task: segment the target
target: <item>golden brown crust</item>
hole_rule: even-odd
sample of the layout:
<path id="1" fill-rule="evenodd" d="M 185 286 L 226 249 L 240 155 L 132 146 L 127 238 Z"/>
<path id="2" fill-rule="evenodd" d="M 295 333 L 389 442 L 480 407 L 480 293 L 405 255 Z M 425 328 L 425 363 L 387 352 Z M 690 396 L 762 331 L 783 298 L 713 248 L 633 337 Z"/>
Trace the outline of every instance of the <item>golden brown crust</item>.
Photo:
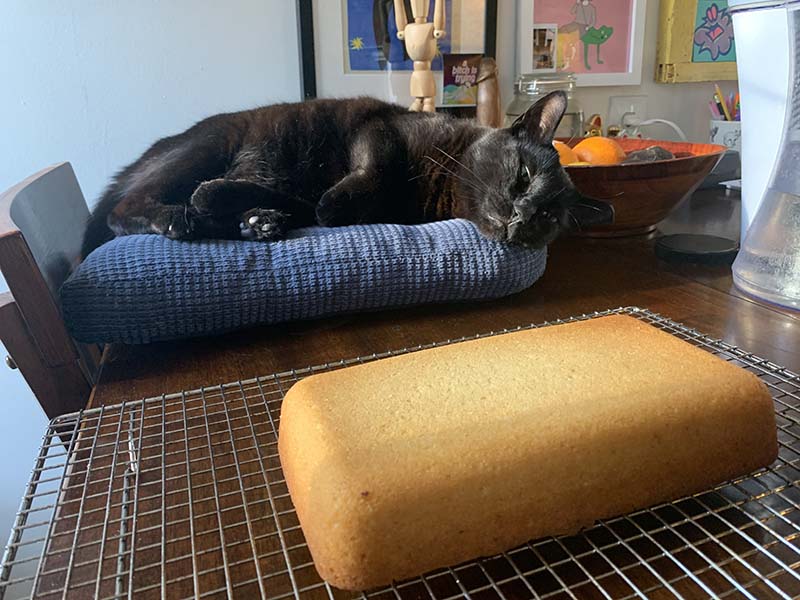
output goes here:
<path id="1" fill-rule="evenodd" d="M 629 316 L 611 316 L 582 322 L 508 334 L 413 353 L 305 378 L 287 393 L 281 413 L 279 451 L 288 486 L 318 571 L 328 582 L 343 589 L 365 589 L 480 556 L 490 555 L 537 537 L 574 532 L 598 520 L 696 492 L 771 463 L 778 454 L 773 404 L 764 384 L 756 376 Z"/>

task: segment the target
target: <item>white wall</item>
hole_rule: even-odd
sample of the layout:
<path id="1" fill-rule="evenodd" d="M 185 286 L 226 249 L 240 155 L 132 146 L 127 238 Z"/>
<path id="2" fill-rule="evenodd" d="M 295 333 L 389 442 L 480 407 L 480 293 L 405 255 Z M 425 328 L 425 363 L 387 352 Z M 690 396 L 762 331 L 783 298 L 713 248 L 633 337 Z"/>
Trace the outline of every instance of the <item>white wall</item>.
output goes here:
<path id="1" fill-rule="evenodd" d="M 713 83 L 658 84 L 654 80 L 659 12 L 659 0 L 643 0 L 647 3 L 642 82 L 641 86 L 584 87 L 577 89 L 576 98 L 587 116 L 599 112 L 607 125 L 608 100 L 609 96 L 632 95 L 647 95 L 647 118 L 662 118 L 676 122 L 691 141 L 708 142 L 709 116 L 708 105 L 713 93 Z M 500 74 L 503 107 L 507 106 L 512 96 L 515 75 L 516 27 L 516 2 L 512 0 L 499 0 L 498 23 L 498 62 Z M 647 128 L 647 134 L 664 139 L 677 139 L 671 129 L 660 125 Z M 736 82 L 719 82 L 725 94 L 736 89 Z"/>
<path id="2" fill-rule="evenodd" d="M 214 113 L 301 98 L 295 0 L 1 0 L 0 13 L 0 191 L 50 163 L 70 160 L 90 204 L 94 202 L 113 173 L 143 152 L 157 138 L 183 130 L 197 120 Z M 0 364 L 0 528 L 0 546 L 4 542 L 47 422 L 21 376 Z"/>
<path id="3" fill-rule="evenodd" d="M 47 0 L 4 0 L 0 5 L 0 58 L 0 129 L 4 145 L 0 165 L 0 184 L 8 184 L 52 162 L 70 159 L 89 202 L 94 201 L 113 172 L 131 161 L 159 137 L 182 130 L 207 115 L 283 100 L 300 99 L 300 83 L 294 2 L 290 0 L 135 0 Z"/>

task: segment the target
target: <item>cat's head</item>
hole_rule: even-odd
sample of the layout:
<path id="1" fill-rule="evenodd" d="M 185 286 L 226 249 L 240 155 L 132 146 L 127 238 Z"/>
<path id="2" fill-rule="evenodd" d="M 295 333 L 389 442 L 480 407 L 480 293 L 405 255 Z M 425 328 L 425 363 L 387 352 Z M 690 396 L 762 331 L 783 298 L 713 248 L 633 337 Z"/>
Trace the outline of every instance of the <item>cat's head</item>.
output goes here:
<path id="1" fill-rule="evenodd" d="M 552 92 L 540 100 L 516 120 L 510 128 L 491 130 L 475 141 L 465 153 L 456 177 L 454 215 L 471 220 L 487 238 L 538 248 L 543 247 L 564 231 L 613 221 L 613 213 L 610 205 L 583 197 L 577 191 L 559 162 L 559 156 L 552 143 L 556 129 L 566 111 L 567 99 L 563 92 Z"/>

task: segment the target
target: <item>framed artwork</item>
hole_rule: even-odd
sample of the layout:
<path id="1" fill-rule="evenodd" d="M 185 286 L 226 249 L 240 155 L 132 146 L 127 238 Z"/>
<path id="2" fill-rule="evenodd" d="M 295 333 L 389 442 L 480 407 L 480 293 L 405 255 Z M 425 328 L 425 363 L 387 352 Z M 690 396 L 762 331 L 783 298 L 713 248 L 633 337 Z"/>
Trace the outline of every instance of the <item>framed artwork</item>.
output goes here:
<path id="1" fill-rule="evenodd" d="M 527 73 L 565 71 L 576 74 L 577 84 L 583 86 L 618 85 L 637 85 L 641 83 L 641 77 L 646 0 L 520 0 L 518 7 L 518 62 L 517 66 L 518 74 Z"/>
<path id="2" fill-rule="evenodd" d="M 404 104 L 410 104 L 409 84 L 412 65 L 406 54 L 402 42 L 398 39 L 394 14 L 394 0 L 298 0 L 298 17 L 301 37 L 300 44 L 303 75 L 303 94 L 305 98 L 369 95 Z M 431 67 L 437 74 L 439 105 L 442 99 L 442 56 L 448 54 L 479 54 L 495 57 L 496 47 L 497 0 L 445 0 L 447 34 L 439 43 L 439 52 Z M 411 15 L 411 0 L 405 0 L 407 15 Z"/>
<path id="3" fill-rule="evenodd" d="M 413 64 L 405 52 L 403 42 L 397 38 L 397 29 L 394 14 L 394 0 L 341 0 L 344 20 L 343 37 L 347 40 L 344 69 L 346 73 L 386 71 L 413 71 Z M 432 71 L 442 71 L 442 55 L 453 52 L 453 38 L 461 40 L 459 33 L 454 32 L 438 41 L 439 52 L 432 64 Z M 445 13 L 448 17 L 448 30 L 451 20 L 460 24 L 461 15 L 453 15 L 453 0 L 445 0 Z M 405 0 L 407 15 L 412 16 L 409 0 Z M 429 0 L 429 15 L 433 15 L 433 0 Z M 475 19 L 475 25 L 479 27 L 483 22 Z M 483 39 L 480 43 L 482 51 Z M 456 0 L 457 7 L 460 3 Z"/>
<path id="4" fill-rule="evenodd" d="M 729 80 L 737 79 L 736 52 L 732 18 L 729 12 L 727 0 L 662 0 L 660 7 L 659 30 L 657 53 L 656 82 L 671 83 L 698 81 Z"/>

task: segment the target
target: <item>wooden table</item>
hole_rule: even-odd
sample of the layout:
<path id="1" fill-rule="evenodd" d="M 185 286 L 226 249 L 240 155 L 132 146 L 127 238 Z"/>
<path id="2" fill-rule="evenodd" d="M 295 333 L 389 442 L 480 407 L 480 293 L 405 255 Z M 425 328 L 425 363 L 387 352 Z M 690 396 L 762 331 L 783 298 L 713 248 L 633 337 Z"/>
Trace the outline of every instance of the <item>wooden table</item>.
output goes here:
<path id="1" fill-rule="evenodd" d="M 730 268 L 668 264 L 655 258 L 653 236 L 622 239 L 566 238 L 552 245 L 547 271 L 540 281 L 522 293 L 496 301 L 418 307 L 261 328 L 205 339 L 140 346 L 114 346 L 106 350 L 103 370 L 93 398 L 94 405 L 113 405 L 122 401 L 254 377 L 322 363 L 606 309 L 634 305 L 647 308 L 800 372 L 800 343 L 798 315 L 750 300 L 731 286 Z M 134 571 L 137 582 L 164 579 L 166 571 L 159 556 L 184 556 L 182 566 L 170 566 L 168 577 L 180 578 L 191 594 L 192 557 L 201 554 L 205 563 L 222 555 L 231 538 L 241 545 L 241 523 L 231 525 L 246 503 L 258 516 L 253 535 L 278 544 L 272 523 L 281 509 L 281 527 L 301 537 L 277 463 L 275 422 L 257 428 L 238 427 L 236 436 L 229 422 L 216 417 L 229 410 L 261 412 L 261 420 L 270 409 L 259 381 L 257 389 L 210 397 L 194 392 L 171 400 L 185 417 L 187 410 L 214 413 L 214 445 L 211 436 L 193 435 L 191 445 L 200 458 L 188 464 L 189 435 L 170 425 L 171 436 L 155 434 L 140 442 L 139 503 L 148 508 L 150 531 L 167 532 L 153 557 L 138 551 Z M 206 457 L 232 461 L 236 450 L 252 453 L 256 446 L 269 458 L 271 483 L 259 459 L 242 462 L 238 481 L 260 481 L 245 493 L 234 485 L 221 504 L 204 517 L 218 523 L 218 533 L 187 541 L 188 520 L 173 503 L 196 506 L 181 485 L 208 494 L 210 473 L 231 468 Z M 739 231 L 739 196 L 714 191 L 699 193 L 661 225 L 662 232 L 704 231 L 736 238 Z M 686 598 L 708 597 L 670 559 L 655 560 L 646 568 L 640 565 L 627 572 L 637 590 L 653 590 L 650 598 L 674 597 L 653 577 L 678 581 L 674 588 Z M 701 535 L 708 565 L 724 565 L 716 571 L 699 567 L 704 581 L 716 589 L 731 589 L 727 580 L 753 581 L 754 576 L 727 554 L 708 531 Z M 631 587 L 604 567 L 596 567 L 610 576 L 599 585 L 615 598 L 630 594 Z M 687 557 L 686 544 L 670 532 L 655 556 L 671 551 Z M 111 407 L 102 413 L 112 434 L 124 420 L 116 414 L 125 407 Z M 261 564 L 271 575 L 284 569 L 281 555 L 274 552 Z M 48 560 L 48 569 L 58 575 L 67 569 L 56 561 L 72 555 L 63 552 Z M 78 537 L 76 524 L 62 517 L 66 543 Z M 773 597 L 764 584 L 755 581 L 748 591 L 755 597 Z M 155 420 L 162 420 L 167 400 L 148 404 Z M 115 532 L 123 517 L 99 511 L 92 518 L 109 519 Z M 539 571 L 528 579 L 537 587 L 548 584 L 549 572 Z M 624 563 L 621 545 L 610 538 L 608 553 Z M 758 569 L 773 570 L 773 563 L 759 554 L 752 562 Z M 199 565 L 214 569 L 215 585 L 226 585 L 220 566 Z M 507 598 L 530 597 L 520 579 L 521 591 L 505 590 Z M 275 381 L 265 381 L 270 399 L 283 387 Z M 754 553 L 761 537 L 734 551 Z M 238 585 L 248 578 L 233 571 L 227 582 Z M 787 594 L 800 588 L 800 582 L 786 577 Z M 73 474 L 73 489 L 80 494 L 87 485 Z M 99 458 L 93 477 L 107 477 Z M 741 487 L 734 499 L 759 492 Z M 78 523 L 84 529 L 98 525 L 86 517 Z M 797 470 L 782 463 L 779 467 L 791 478 Z M 458 574 L 471 590 L 468 570 Z M 104 480 L 100 482 L 116 494 L 123 493 Z M 122 445 L 119 440 L 99 445 L 104 448 Z M 319 580 L 309 570 L 306 583 Z M 410 587 L 406 597 L 422 597 Z M 277 578 L 267 580 L 273 594 Z M 498 565 L 500 579 L 510 576 Z M 280 501 L 266 497 L 269 489 Z M 598 558 L 589 550 L 588 561 Z M 310 561 L 305 553 L 297 561 Z M 157 585 L 150 590 L 159 598 Z"/>
<path id="2" fill-rule="evenodd" d="M 528 290 L 502 300 L 474 303 L 424 306 L 260 328 L 203 339 L 138 346 L 114 346 L 107 350 L 101 375 L 92 399 L 94 406 L 247 378 L 364 355 L 621 306 L 637 306 L 650 309 L 794 370 L 800 372 L 800 315 L 751 300 L 733 286 L 729 268 L 665 263 L 654 256 L 654 236 L 612 239 L 565 238 L 551 245 L 545 276 Z M 698 192 L 658 227 L 664 233 L 699 231 L 738 238 L 740 201 L 738 194 L 715 190 Z"/>

